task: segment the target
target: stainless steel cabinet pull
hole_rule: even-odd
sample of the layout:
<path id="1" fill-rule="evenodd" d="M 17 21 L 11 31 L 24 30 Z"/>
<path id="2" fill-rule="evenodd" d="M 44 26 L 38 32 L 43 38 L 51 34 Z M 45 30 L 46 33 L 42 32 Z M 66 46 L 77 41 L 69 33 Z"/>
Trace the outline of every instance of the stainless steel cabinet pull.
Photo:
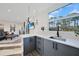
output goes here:
<path id="1" fill-rule="evenodd" d="M 54 41 L 53 43 L 53 49 L 54 47 Z"/>
<path id="2" fill-rule="evenodd" d="M 59 49 L 58 48 L 58 44 L 56 42 L 55 44 L 55 50 Z"/>
<path id="3" fill-rule="evenodd" d="M 51 43 L 53 44 L 53 49 L 56 50 L 58 49 L 58 44 L 55 42 Z"/>

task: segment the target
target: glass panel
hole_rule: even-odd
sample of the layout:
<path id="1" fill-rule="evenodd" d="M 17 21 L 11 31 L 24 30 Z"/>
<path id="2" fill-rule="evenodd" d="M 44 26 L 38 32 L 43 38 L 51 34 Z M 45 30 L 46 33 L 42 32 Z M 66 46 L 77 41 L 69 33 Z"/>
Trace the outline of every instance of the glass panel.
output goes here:
<path id="1" fill-rule="evenodd" d="M 59 25 L 60 30 L 65 31 L 77 31 L 78 33 L 79 25 L 79 3 L 71 3 L 73 4 L 69 4 L 63 7 L 56 10 L 52 12 L 48 13 L 49 19 L 49 30 L 56 31 L 57 26 Z"/>

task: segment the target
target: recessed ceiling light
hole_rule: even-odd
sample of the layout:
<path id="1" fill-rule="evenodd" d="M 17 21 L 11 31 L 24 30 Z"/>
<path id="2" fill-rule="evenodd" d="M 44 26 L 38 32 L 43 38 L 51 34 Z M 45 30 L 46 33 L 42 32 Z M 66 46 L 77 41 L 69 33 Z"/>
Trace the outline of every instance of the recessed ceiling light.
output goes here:
<path id="1" fill-rule="evenodd" d="M 8 12 L 11 12 L 11 9 L 8 9 Z"/>
<path id="2" fill-rule="evenodd" d="M 36 10 L 33 10 L 33 13 L 36 13 Z"/>
<path id="3" fill-rule="evenodd" d="M 18 16 L 15 18 L 20 19 L 20 17 Z"/>

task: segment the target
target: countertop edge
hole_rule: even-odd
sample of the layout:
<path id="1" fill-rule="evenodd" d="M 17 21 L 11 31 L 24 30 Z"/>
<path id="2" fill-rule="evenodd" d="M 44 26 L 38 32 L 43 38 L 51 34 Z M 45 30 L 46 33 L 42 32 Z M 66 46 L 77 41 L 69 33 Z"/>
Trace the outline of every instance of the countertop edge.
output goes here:
<path id="1" fill-rule="evenodd" d="M 41 35 L 35 34 L 31 35 L 28 34 L 20 36 L 21 38 L 22 39 L 28 37 L 36 36 L 47 39 L 48 40 L 49 40 L 60 43 L 66 45 L 70 46 L 74 48 L 78 48 L 79 50 L 79 40 L 75 41 L 77 40 L 70 40 L 69 42 L 68 38 L 65 42 L 63 41 L 52 39 Z"/>

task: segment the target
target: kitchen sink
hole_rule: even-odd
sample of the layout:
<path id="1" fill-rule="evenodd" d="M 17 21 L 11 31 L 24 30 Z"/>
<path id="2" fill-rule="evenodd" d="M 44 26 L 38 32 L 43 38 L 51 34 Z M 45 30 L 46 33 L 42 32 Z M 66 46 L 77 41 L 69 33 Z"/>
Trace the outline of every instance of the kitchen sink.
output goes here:
<path id="1" fill-rule="evenodd" d="M 57 40 L 60 40 L 65 42 L 67 40 L 65 39 L 60 37 L 56 37 L 50 36 L 49 38 Z"/>
<path id="2" fill-rule="evenodd" d="M 52 36 L 48 38 L 56 39 L 56 38 Z"/>

